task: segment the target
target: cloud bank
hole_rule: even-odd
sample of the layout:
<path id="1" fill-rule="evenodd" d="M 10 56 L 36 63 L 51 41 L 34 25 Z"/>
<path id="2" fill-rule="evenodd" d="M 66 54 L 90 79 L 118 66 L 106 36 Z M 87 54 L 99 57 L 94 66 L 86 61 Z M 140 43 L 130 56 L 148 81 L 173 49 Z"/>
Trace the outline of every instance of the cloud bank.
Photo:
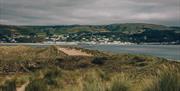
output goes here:
<path id="1" fill-rule="evenodd" d="M 1 24 L 22 25 L 52 25 L 73 24 L 101 24 L 122 23 L 150 23 L 168 25 L 180 25 L 180 1 L 178 0 L 0 0 L 0 22 Z"/>

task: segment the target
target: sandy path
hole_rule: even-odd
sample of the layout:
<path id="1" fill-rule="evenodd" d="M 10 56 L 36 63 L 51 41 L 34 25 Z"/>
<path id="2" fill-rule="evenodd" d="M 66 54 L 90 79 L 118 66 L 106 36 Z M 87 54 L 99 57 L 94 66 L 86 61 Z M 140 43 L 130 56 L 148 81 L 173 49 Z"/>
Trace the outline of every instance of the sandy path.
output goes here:
<path id="1" fill-rule="evenodd" d="M 29 84 L 29 81 L 27 82 L 20 87 L 15 90 L 17 91 L 25 91 L 26 86 Z"/>
<path id="2" fill-rule="evenodd" d="M 65 48 L 60 47 L 59 50 L 63 52 L 68 55 L 73 56 L 92 56 L 92 55 L 85 52 L 83 52 L 80 50 L 75 49 Z"/>

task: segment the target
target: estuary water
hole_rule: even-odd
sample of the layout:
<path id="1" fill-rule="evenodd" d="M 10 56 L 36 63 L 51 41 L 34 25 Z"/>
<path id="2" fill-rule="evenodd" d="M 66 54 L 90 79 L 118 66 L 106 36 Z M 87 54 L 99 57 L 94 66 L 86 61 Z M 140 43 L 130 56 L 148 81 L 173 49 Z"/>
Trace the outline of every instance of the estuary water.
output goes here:
<path id="1" fill-rule="evenodd" d="M 137 54 L 149 55 L 154 56 L 160 57 L 168 59 L 176 60 L 180 61 L 180 45 L 80 45 L 80 47 L 89 49 L 102 51 L 116 53 L 122 53 Z"/>

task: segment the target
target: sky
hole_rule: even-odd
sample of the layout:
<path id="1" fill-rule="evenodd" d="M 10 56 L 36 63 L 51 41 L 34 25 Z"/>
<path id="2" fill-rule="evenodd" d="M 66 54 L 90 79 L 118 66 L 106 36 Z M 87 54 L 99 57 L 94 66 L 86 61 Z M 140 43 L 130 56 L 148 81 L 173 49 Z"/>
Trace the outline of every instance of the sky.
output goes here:
<path id="1" fill-rule="evenodd" d="M 93 25 L 97 24 L 100 25 L 104 24 L 123 23 L 148 23 L 165 25 L 174 26 L 180 26 L 180 0 L 0 0 L 0 24 L 17 25 L 69 25 L 74 24 L 89 25 Z"/>

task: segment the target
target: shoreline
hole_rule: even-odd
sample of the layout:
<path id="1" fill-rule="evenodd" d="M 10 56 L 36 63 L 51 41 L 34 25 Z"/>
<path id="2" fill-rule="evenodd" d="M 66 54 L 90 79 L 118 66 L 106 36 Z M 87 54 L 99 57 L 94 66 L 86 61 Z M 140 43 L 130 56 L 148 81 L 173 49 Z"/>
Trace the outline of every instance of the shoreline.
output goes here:
<path id="1" fill-rule="evenodd" d="M 115 48 L 119 48 L 115 50 L 120 50 L 127 52 L 125 53 L 129 53 L 133 54 L 137 52 L 137 54 L 141 54 L 143 50 L 139 52 L 138 50 L 142 50 L 141 49 L 142 48 L 147 48 L 149 49 L 145 49 L 148 50 L 150 49 L 148 48 L 153 48 L 153 50 L 151 50 L 152 52 L 149 53 L 147 52 L 148 53 L 144 52 L 143 54 L 151 55 L 154 56 L 164 58 L 168 60 L 177 61 L 179 61 L 180 63 L 180 59 L 179 58 L 175 58 L 173 57 L 177 55 L 178 54 L 173 55 L 175 54 L 171 54 L 172 56 L 167 55 L 163 55 L 163 53 L 159 53 L 157 52 L 158 55 L 154 55 L 157 53 L 154 54 L 154 47 L 156 49 L 158 49 L 162 47 L 165 48 L 180 48 L 180 45 L 152 45 L 136 44 L 127 45 L 111 44 L 86 44 L 82 43 L 81 45 L 81 43 L 68 42 L 64 42 L 60 43 L 55 43 L 57 44 L 53 43 L 0 43 L 0 46 L 25 46 L 40 47 L 44 48 L 47 47 L 55 45 L 56 46 L 75 46 L 83 48 L 89 47 L 91 48 L 92 46 L 92 51 L 94 47 L 95 50 L 99 50 L 97 49 L 100 45 L 102 47 L 106 47 L 107 45 L 108 49 L 110 47 L 111 49 L 114 45 Z M 136 49 L 134 49 L 134 47 L 135 48 L 139 48 L 140 48 L 140 49 Z M 110 51 L 108 50 L 102 50 L 105 51 Z M 111 53 L 117 53 L 116 51 L 114 52 Z M 134 51 L 130 49 L 132 49 L 133 48 L 134 50 Z M 102 48 L 98 49 L 101 50 L 101 49 Z M 175 52 L 173 51 L 172 51 L 173 53 Z M 126 49 L 123 49 L 124 48 Z"/>
<path id="2" fill-rule="evenodd" d="M 94 43 L 90 42 L 59 42 L 55 43 L 0 43 L 0 46 L 6 45 L 10 45 L 8 46 L 13 45 L 11 46 L 16 45 L 180 45 L 180 44 L 166 44 L 152 43 L 143 43 L 139 44 L 133 43 L 96 43 L 92 42 Z"/>

